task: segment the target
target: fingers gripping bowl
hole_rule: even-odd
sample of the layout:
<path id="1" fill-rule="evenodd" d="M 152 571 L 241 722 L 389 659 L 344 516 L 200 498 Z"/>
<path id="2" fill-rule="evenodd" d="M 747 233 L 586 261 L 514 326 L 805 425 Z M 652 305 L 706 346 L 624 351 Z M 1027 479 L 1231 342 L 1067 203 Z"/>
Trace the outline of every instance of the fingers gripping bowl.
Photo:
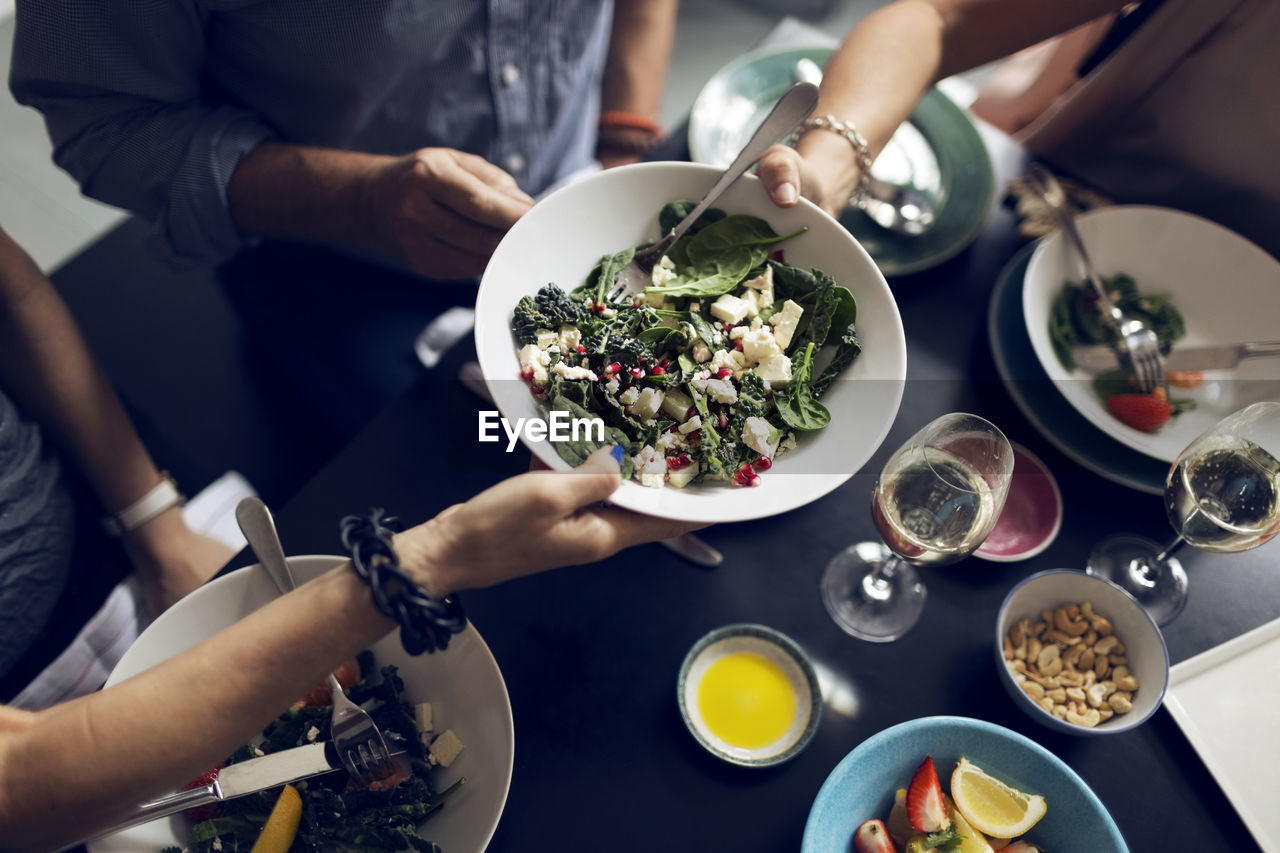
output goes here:
<path id="1" fill-rule="evenodd" d="M 683 489 L 654 489 L 626 481 L 611 500 L 617 505 L 650 515 L 713 522 L 760 518 L 800 507 L 836 488 L 863 465 L 880 444 L 896 414 L 905 381 L 905 343 L 900 316 L 887 284 L 865 251 L 837 222 L 806 201 L 787 211 L 774 206 L 754 178 L 745 177 L 729 188 L 716 206 L 726 213 L 758 216 L 780 235 L 805 230 L 780 245 L 787 263 L 797 268 L 822 270 L 853 294 L 861 353 L 828 388 L 821 400 L 831 414 L 828 428 L 800 435 L 796 446 L 753 488 L 732 488 L 730 484 L 706 482 Z M 701 197 L 720 173 L 716 168 L 695 164 L 662 162 L 610 170 L 564 188 L 541 202 L 514 226 L 496 250 L 482 280 L 477 300 L 476 344 L 479 363 L 501 415 L 513 426 L 520 418 L 545 420 L 548 412 L 521 379 L 520 344 L 511 330 L 512 310 L 520 300 L 552 282 L 567 291 L 583 283 L 603 256 L 658 239 L 658 212 L 671 201 Z M 569 469 L 550 440 L 521 435 L 533 453 L 553 469 Z M 815 375 L 826 366 L 821 359 L 814 367 Z"/>

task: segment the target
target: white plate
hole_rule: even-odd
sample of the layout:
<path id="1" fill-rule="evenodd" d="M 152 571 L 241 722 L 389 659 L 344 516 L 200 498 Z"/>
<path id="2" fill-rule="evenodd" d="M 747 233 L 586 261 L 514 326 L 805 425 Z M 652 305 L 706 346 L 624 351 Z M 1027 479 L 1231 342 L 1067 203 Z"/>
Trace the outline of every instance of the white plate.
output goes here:
<path id="1" fill-rule="evenodd" d="M 806 225 L 809 231 L 782 244 L 788 264 L 827 271 L 857 299 L 857 328 L 864 350 L 822 400 L 831 412 L 831 425 L 819 433 L 802 436 L 798 449 L 780 459 L 757 488 L 732 488 L 718 484 L 678 489 L 654 489 L 626 481 L 610 500 L 621 507 L 655 516 L 712 522 L 740 521 L 774 515 L 805 505 L 835 489 L 861 468 L 878 447 L 891 426 L 901 399 L 906 372 L 906 348 L 901 318 L 886 281 L 862 247 L 838 222 L 805 200 L 787 211 L 774 206 L 753 176 L 743 176 L 726 191 L 715 206 L 727 212 L 762 217 L 780 234 Z M 518 301 L 551 281 L 568 290 L 580 285 L 603 255 L 659 238 L 657 216 L 663 205 L 675 199 L 700 199 L 722 171 L 694 163 L 656 162 L 611 169 L 572 184 L 541 201 L 510 230 L 496 250 L 482 278 L 476 304 L 476 351 L 490 393 L 506 419 L 545 417 L 545 412 L 519 378 L 518 348 L 510 329 L 512 311 Z M 550 442 L 524 440 L 534 453 L 553 469 L 569 470 Z"/>
<path id="2" fill-rule="evenodd" d="M 1280 801 L 1280 763 L 1259 758 L 1280 755 L 1280 728 L 1275 725 L 1276 709 L 1280 704 L 1280 618 L 1173 666 L 1164 703 L 1263 850 L 1280 850 L 1280 813 L 1275 804 Z"/>
<path id="3" fill-rule="evenodd" d="M 1142 293 L 1166 293 L 1185 320 L 1187 332 L 1175 348 L 1280 339 L 1280 264 L 1261 248 L 1222 226 L 1177 210 L 1141 206 L 1118 206 L 1097 209 L 1079 216 L 1079 230 L 1100 276 L 1129 273 Z M 1061 235 L 1057 231 L 1040 241 L 1028 265 L 1023 292 L 1024 315 L 1032 345 L 1043 368 L 1072 406 L 1102 430 L 1127 446 L 1171 464 L 1185 446 L 1223 417 L 1257 400 L 1280 398 L 1280 359 L 1247 359 L 1233 371 L 1206 372 L 1206 382 L 1195 390 L 1171 389 L 1172 396 L 1196 399 L 1197 405 L 1152 434 L 1133 429 L 1111 415 L 1082 370 L 1067 371 L 1054 354 L 1047 326 L 1052 302 L 1067 280 L 1081 280 Z"/>
<path id="4" fill-rule="evenodd" d="M 423 835 L 451 853 L 478 853 L 488 845 L 504 806 L 513 770 L 514 740 L 511 707 L 501 672 L 479 633 L 471 625 L 453 638 L 446 652 L 410 657 L 403 649 L 395 632 L 371 648 L 379 665 L 396 664 L 405 683 L 407 697 L 414 701 L 430 701 L 440 727 L 453 729 L 464 743 L 464 750 L 450 767 L 438 770 L 437 787 L 442 789 L 463 776 L 467 781 L 424 826 Z M 265 572 L 255 565 L 232 572 L 201 587 L 158 617 L 128 650 L 108 680 L 107 687 L 143 671 L 199 643 L 277 597 L 278 592 Z M 87 844 L 90 853 L 134 853 L 185 844 L 189 823 L 181 814 L 145 824 Z M 346 560 L 332 556 L 291 556 L 289 563 L 300 584 Z"/>

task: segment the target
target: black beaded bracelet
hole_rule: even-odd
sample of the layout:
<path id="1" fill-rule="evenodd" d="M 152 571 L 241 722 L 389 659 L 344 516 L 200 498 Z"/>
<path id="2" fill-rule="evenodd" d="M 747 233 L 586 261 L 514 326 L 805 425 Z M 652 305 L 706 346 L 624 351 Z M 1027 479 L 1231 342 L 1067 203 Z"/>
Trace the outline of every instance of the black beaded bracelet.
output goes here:
<path id="1" fill-rule="evenodd" d="M 398 558 L 394 550 L 392 537 L 399 527 L 397 519 L 385 517 L 383 509 L 373 509 L 365 516 L 347 516 L 341 520 L 341 541 L 351 557 L 353 569 L 369 586 L 375 607 L 383 614 L 399 623 L 403 648 L 412 656 L 446 649 L 452 635 L 461 632 L 466 627 L 466 618 L 460 603 L 453 596 L 437 600 L 399 568 Z"/>

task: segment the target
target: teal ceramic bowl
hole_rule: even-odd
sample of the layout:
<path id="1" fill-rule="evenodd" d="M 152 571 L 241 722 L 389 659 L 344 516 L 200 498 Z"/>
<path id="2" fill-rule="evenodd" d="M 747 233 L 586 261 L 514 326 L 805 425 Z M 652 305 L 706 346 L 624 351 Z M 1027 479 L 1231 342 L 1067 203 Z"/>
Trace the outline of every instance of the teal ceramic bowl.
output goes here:
<path id="1" fill-rule="evenodd" d="M 896 788 L 905 787 L 924 756 L 932 756 L 945 790 L 956 763 L 963 756 L 1008 784 L 1046 798 L 1047 812 L 1025 837 L 1045 849 L 1088 851 L 1092 853 L 1128 853 L 1123 837 L 1101 801 L 1066 763 L 1027 737 L 994 724 L 970 718 L 938 716 L 904 722 L 873 735 L 848 754 L 833 770 L 817 795 L 806 824 L 801 853 L 846 853 L 851 850 L 853 833 L 862 822 L 871 818 L 888 819 Z"/>

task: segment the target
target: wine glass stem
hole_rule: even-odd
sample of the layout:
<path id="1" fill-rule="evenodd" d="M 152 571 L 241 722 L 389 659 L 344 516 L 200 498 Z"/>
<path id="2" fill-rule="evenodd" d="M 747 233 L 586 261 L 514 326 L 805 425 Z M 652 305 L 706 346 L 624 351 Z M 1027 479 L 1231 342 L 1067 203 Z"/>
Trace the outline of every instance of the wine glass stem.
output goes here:
<path id="1" fill-rule="evenodd" d="M 1166 565 L 1167 558 L 1181 548 L 1187 541 L 1179 535 L 1153 557 L 1148 558 L 1146 555 L 1133 559 L 1130 565 L 1130 572 L 1136 582 L 1145 588 L 1153 588 L 1157 583 Z"/>
<path id="2" fill-rule="evenodd" d="M 1155 560 L 1160 563 L 1164 562 L 1171 556 L 1183 547 L 1188 542 L 1179 534 L 1156 556 Z"/>
<path id="3" fill-rule="evenodd" d="M 892 595 L 892 578 L 902 564 L 902 560 L 895 554 L 891 554 L 888 558 L 882 561 L 870 572 L 864 576 L 861 586 L 862 593 L 867 600 L 883 603 L 888 601 Z"/>

